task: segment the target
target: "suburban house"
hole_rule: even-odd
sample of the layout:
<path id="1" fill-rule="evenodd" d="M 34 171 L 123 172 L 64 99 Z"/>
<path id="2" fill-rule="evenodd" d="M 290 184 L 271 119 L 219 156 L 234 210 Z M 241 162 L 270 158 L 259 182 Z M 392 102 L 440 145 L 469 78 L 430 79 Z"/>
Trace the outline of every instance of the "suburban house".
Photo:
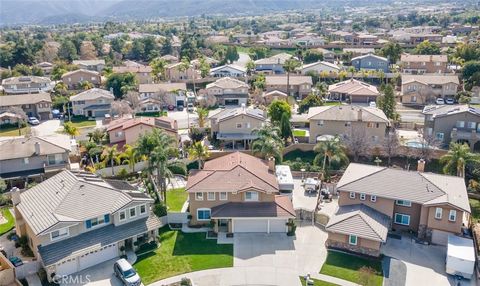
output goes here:
<path id="1" fill-rule="evenodd" d="M 329 62 L 323 61 L 318 61 L 320 62 L 316 62 L 302 65 L 299 69 L 302 75 L 305 75 L 310 72 L 315 72 L 320 75 L 325 75 L 329 76 L 332 75 L 336 75 L 341 71 L 340 67 L 335 64 Z"/>
<path id="2" fill-rule="evenodd" d="M 89 117 L 103 117 L 111 112 L 111 104 L 115 98 L 113 94 L 109 91 L 102 89 L 96 88 L 92 88 L 70 97 L 70 101 L 72 104 L 72 109 L 73 115 L 77 115 Z"/>
<path id="3" fill-rule="evenodd" d="M 214 77 L 244 77 L 247 75 L 246 70 L 244 67 L 236 66 L 238 65 L 228 64 L 230 65 L 225 65 L 210 69 L 210 75 Z"/>
<path id="4" fill-rule="evenodd" d="M 166 66 L 165 69 L 165 79 L 169 81 L 175 82 L 176 81 L 187 80 L 198 79 L 201 77 L 200 76 L 199 72 L 194 69 L 192 65 L 187 68 L 182 70 L 183 64 L 182 62 L 176 62 L 178 63 L 173 63 Z"/>
<path id="5" fill-rule="evenodd" d="M 281 91 L 275 90 L 271 90 L 273 91 L 265 92 L 262 95 L 264 102 L 264 103 L 267 107 L 272 101 L 277 100 L 282 100 L 287 101 L 288 97 L 287 94 Z"/>
<path id="6" fill-rule="evenodd" d="M 350 54 L 354 57 L 364 55 L 370 54 L 374 54 L 375 53 L 375 49 L 373 48 L 344 48 L 343 51 L 344 54 Z"/>
<path id="7" fill-rule="evenodd" d="M 352 78 L 335 84 L 329 85 L 328 90 L 329 95 L 329 99 L 353 103 L 363 103 L 376 102 L 377 98 L 380 94 L 376 87 L 372 85 L 366 83 Z"/>
<path id="8" fill-rule="evenodd" d="M 423 74 L 422 75 L 402 74 L 401 97 L 403 104 L 422 105 L 434 103 L 436 98 L 454 98 L 457 93 L 459 85 L 460 85 L 458 75 L 453 75 Z"/>
<path id="9" fill-rule="evenodd" d="M 435 244 L 446 245 L 449 234 L 461 235 L 463 227 L 467 227 L 470 214 L 470 208 L 464 178 L 423 172 L 426 163 L 420 159 L 418 171 L 408 171 L 384 167 L 352 163 L 348 166 L 336 187 L 339 195 L 337 212 L 329 221 L 326 226 L 328 237 L 326 244 L 329 247 L 343 249 L 373 256 L 379 256 L 382 243 L 386 242 L 388 231 L 411 231 L 419 238 Z"/>
<path id="10" fill-rule="evenodd" d="M 151 131 L 156 128 L 175 138 L 175 141 L 179 141 L 177 120 L 164 116 L 160 117 L 146 117 L 124 118 L 113 120 L 107 127 L 107 131 L 109 135 L 110 144 L 118 144 L 123 145 L 125 144 L 134 145 L 139 137 L 144 134 Z"/>
<path id="11" fill-rule="evenodd" d="M 18 77 L 13 77 L 7 78 L 2 80 L 2 86 L 6 94 L 17 94 L 36 93 L 47 92 L 52 91 L 53 87 L 50 79 L 46 77 L 32 76 L 22 76 Z"/>
<path id="12" fill-rule="evenodd" d="M 443 36 L 440 34 L 435 34 L 433 33 L 429 34 L 420 33 L 416 34 L 411 34 L 409 43 L 413 45 L 417 45 L 425 41 L 427 41 L 435 43 L 442 43 Z"/>
<path id="13" fill-rule="evenodd" d="M 386 58 L 371 54 L 366 54 L 368 55 L 364 55 L 352 58 L 351 62 L 353 67 L 357 70 L 369 70 L 382 71 L 386 73 L 389 71 L 389 62 L 387 58 Z"/>
<path id="14" fill-rule="evenodd" d="M 276 55 L 275 55 L 268 58 L 260 59 L 255 61 L 255 70 L 257 73 L 274 74 L 281 74 L 285 73 L 283 66 L 287 60 L 291 59 L 292 55 L 285 53 L 281 53 Z"/>
<path id="15" fill-rule="evenodd" d="M 247 104 L 249 85 L 246 83 L 237 79 L 232 78 L 228 77 L 224 77 L 219 79 L 212 83 L 206 85 L 206 93 L 210 96 L 215 96 L 217 104 L 224 105 L 234 105 L 239 106 L 243 104 Z"/>
<path id="16" fill-rule="evenodd" d="M 168 63 L 170 63 L 179 62 L 179 58 L 175 56 L 171 55 L 165 55 L 159 58 L 163 60 L 164 60 Z"/>
<path id="17" fill-rule="evenodd" d="M 0 142 L 0 178 L 8 182 L 12 185 L 30 180 L 40 181 L 53 175 L 64 169 L 70 169 L 69 153 L 71 149 L 70 145 L 70 141 L 67 136 L 43 137 L 36 137 L 28 136 L 24 138 L 20 137 L 6 140 Z"/>
<path id="18" fill-rule="evenodd" d="M 101 59 L 98 59 L 94 60 L 74 60 L 72 63 L 72 64 L 77 66 L 81 69 L 85 69 L 87 70 L 101 72 L 105 67 L 105 60 Z"/>
<path id="19" fill-rule="evenodd" d="M 132 61 L 126 61 L 123 66 L 117 66 L 113 67 L 113 73 L 121 73 L 119 74 L 127 73 L 132 73 L 134 74 L 138 84 L 148 84 L 153 83 L 153 76 L 152 69 L 151 67 L 147 65 L 143 65 Z"/>
<path id="20" fill-rule="evenodd" d="M 20 122 L 18 121 L 24 119 L 20 115 L 12 113 L 13 112 L 3 111 L 5 112 L 0 111 L 0 126 L 7 125 L 11 125 L 9 126 L 16 125 Z"/>
<path id="21" fill-rule="evenodd" d="M 210 57 L 206 57 L 204 56 L 203 58 L 198 58 L 191 61 L 191 63 L 196 69 L 200 69 L 201 61 L 203 59 L 206 63 L 210 65 L 210 67 L 215 67 L 220 63 L 219 61 L 215 59 Z"/>
<path id="22" fill-rule="evenodd" d="M 41 62 L 35 65 L 40 68 L 45 75 L 50 75 L 53 69 L 53 64 L 49 62 Z"/>
<path id="23" fill-rule="evenodd" d="M 423 113 L 425 117 L 424 122 L 424 132 L 425 136 L 433 136 L 440 143 L 446 145 L 450 144 L 450 142 L 467 142 L 472 150 L 480 151 L 480 109 L 466 105 L 458 105 L 454 106 L 448 105 L 443 105 L 441 106 L 435 105 L 433 106 L 424 107 Z"/>
<path id="24" fill-rule="evenodd" d="M 292 40 L 292 41 L 294 44 L 306 47 L 311 47 L 324 45 L 325 43 L 325 39 L 322 37 L 314 35 L 306 35 L 299 37 Z"/>
<path id="25" fill-rule="evenodd" d="M 111 259 L 116 258 L 126 251 L 137 250 L 142 244 L 156 240 L 159 228 L 162 224 L 159 218 L 152 213 L 151 208 L 154 201 L 146 194 L 137 190 L 125 181 L 105 180 L 90 173 L 76 172 L 66 170 L 25 191 L 16 190 L 12 192 L 17 235 L 21 237 L 27 236 L 29 245 L 35 256 L 46 270 L 48 279 L 52 279 L 55 275 L 69 275 Z"/>
<path id="26" fill-rule="evenodd" d="M 352 105 L 338 105 L 336 106 L 322 106 L 310 108 L 307 116 L 309 123 L 309 143 L 315 144 L 319 141 L 323 140 L 332 136 L 338 135 L 342 138 L 346 138 L 349 136 L 359 136 L 364 137 L 369 146 L 378 145 L 382 144 L 386 133 L 390 126 L 390 122 L 382 110 L 377 108 Z"/>
<path id="27" fill-rule="evenodd" d="M 313 86 L 312 78 L 309 76 L 294 75 L 290 75 L 289 79 L 290 91 L 289 89 L 290 94 L 296 97 L 303 98 L 310 94 L 312 90 L 312 84 Z M 266 91 L 268 92 L 276 90 L 281 92 L 288 93 L 287 88 L 287 75 L 279 75 L 275 76 L 271 75 L 265 77 L 265 83 Z"/>
<path id="28" fill-rule="evenodd" d="M 139 84 L 140 106 L 143 112 L 144 111 L 148 112 L 153 111 L 158 111 L 165 107 L 169 105 L 176 106 L 186 106 L 185 102 L 186 100 L 185 95 L 187 88 L 186 83 L 160 83 L 156 84 Z"/>
<path id="29" fill-rule="evenodd" d="M 17 279 L 15 267 L 11 261 L 2 253 L 0 253 L 0 285 L 7 285 L 16 286 L 22 284 L 17 282 L 18 281 Z"/>
<path id="30" fill-rule="evenodd" d="M 47 120 L 52 118 L 51 108 L 52 102 L 51 98 L 49 93 L 40 92 L 42 93 L 30 94 L 23 94 L 9 95 L 1 96 L 0 105 L 0 112 L 3 112 L 7 111 L 13 107 L 19 107 L 25 112 L 28 117 L 35 117 L 40 120 Z"/>
<path id="31" fill-rule="evenodd" d="M 420 55 L 402 54 L 400 59 L 401 73 L 415 74 L 436 73 L 447 73 L 448 58 L 447 55 Z"/>
<path id="32" fill-rule="evenodd" d="M 315 50 L 323 55 L 323 60 L 330 63 L 334 63 L 336 55 L 333 51 L 322 48 L 316 48 Z"/>
<path id="33" fill-rule="evenodd" d="M 261 128 L 266 122 L 266 117 L 263 110 L 257 109 L 247 108 L 244 106 L 237 108 L 229 108 L 209 117 L 210 121 L 211 133 L 211 137 L 221 141 L 225 144 L 230 143 L 232 144 L 232 149 L 239 149 L 241 148 L 248 149 L 252 141 L 259 137 L 252 133 L 253 130 Z"/>
<path id="34" fill-rule="evenodd" d="M 76 70 L 68 72 L 62 75 L 61 80 L 67 85 L 69 89 L 80 89 L 80 86 L 82 82 L 88 82 L 92 83 L 96 87 L 100 86 L 101 82 L 101 76 L 99 72 L 83 69 L 78 69 L 80 70 Z"/>
<path id="35" fill-rule="evenodd" d="M 186 188 L 189 198 L 189 208 L 191 216 L 190 225 L 204 225 L 213 222 L 214 232 L 237 233 L 247 232 L 268 233 L 284 233 L 288 232 L 287 222 L 295 217 L 295 212 L 291 201 L 288 196 L 280 195 L 278 183 L 275 174 L 275 160 L 265 161 L 253 156 L 238 152 L 234 152 L 206 162 L 203 169 L 192 170 L 189 175 Z"/>

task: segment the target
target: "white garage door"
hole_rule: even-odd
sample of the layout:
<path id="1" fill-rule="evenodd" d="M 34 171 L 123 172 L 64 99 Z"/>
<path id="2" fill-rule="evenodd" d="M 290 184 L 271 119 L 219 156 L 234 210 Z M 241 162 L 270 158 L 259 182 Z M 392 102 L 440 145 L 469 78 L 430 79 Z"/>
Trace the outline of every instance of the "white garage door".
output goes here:
<path id="1" fill-rule="evenodd" d="M 79 257 L 79 270 L 82 270 L 90 267 L 110 259 L 112 259 L 118 256 L 118 248 L 117 244 L 111 244 L 113 245 L 104 246 L 103 248 L 86 253 Z"/>
<path id="2" fill-rule="evenodd" d="M 449 233 L 447 232 L 442 231 L 438 230 L 433 230 L 432 233 L 432 242 L 433 244 L 444 245 L 446 246 L 448 243 L 448 237 Z"/>
<path id="3" fill-rule="evenodd" d="M 268 220 L 266 219 L 235 219 L 237 220 L 233 220 L 233 231 L 234 233 L 255 232 L 267 232 Z"/>
<path id="4" fill-rule="evenodd" d="M 278 220 L 270 220 L 270 232 L 273 233 L 285 233 L 286 231 L 286 225 L 287 221 L 284 219 L 280 219 Z"/>
<path id="5" fill-rule="evenodd" d="M 78 271 L 78 260 L 74 258 L 66 261 L 62 261 L 62 262 L 57 264 L 56 267 L 56 274 L 61 276 L 66 275 L 68 275 L 74 273 Z"/>

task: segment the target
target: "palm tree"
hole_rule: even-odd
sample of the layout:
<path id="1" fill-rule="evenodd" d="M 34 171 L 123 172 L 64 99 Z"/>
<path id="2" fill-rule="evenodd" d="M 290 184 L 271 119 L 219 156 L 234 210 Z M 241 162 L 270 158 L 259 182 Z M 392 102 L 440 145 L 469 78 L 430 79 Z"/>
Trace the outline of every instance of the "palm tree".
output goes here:
<path id="1" fill-rule="evenodd" d="M 69 122 L 64 122 L 64 133 L 67 134 L 73 138 L 75 138 L 76 135 L 77 137 L 80 133 L 77 127 L 74 126 L 72 122 L 68 121 Z"/>
<path id="2" fill-rule="evenodd" d="M 138 161 L 139 160 L 139 156 L 137 151 L 133 146 L 126 144 L 125 147 L 125 151 L 119 157 L 123 159 L 123 163 L 124 163 L 128 164 L 134 174 L 135 170 L 135 165 Z"/>
<path id="3" fill-rule="evenodd" d="M 91 82 L 87 81 L 83 81 L 80 83 L 80 87 L 84 90 L 88 90 L 94 87 L 94 86 Z"/>
<path id="4" fill-rule="evenodd" d="M 313 161 L 317 163 L 322 161 L 322 176 L 325 176 L 326 172 L 327 162 L 329 168 L 332 163 L 339 164 L 347 164 L 349 160 L 346 154 L 344 146 L 342 145 L 338 136 L 335 136 L 334 138 L 325 141 L 321 141 L 316 144 L 314 148 L 314 152 L 318 153 Z"/>
<path id="5" fill-rule="evenodd" d="M 283 141 L 279 134 L 280 134 L 280 129 L 275 126 L 267 125 L 259 129 L 255 129 L 251 132 L 259 137 L 254 140 L 251 147 L 252 147 L 253 154 L 261 154 L 264 159 L 268 159 L 272 157 L 280 161 L 282 160 Z"/>
<path id="6" fill-rule="evenodd" d="M 92 139 L 94 143 L 100 144 L 105 137 L 106 135 L 105 130 L 100 128 L 96 128 L 92 133 Z"/>
<path id="7" fill-rule="evenodd" d="M 166 60 L 159 58 L 154 58 L 149 64 L 152 69 L 154 76 L 155 80 L 157 80 L 164 76 L 167 64 Z"/>
<path id="8" fill-rule="evenodd" d="M 251 60 L 247 62 L 245 67 L 246 67 L 247 73 L 248 75 L 252 75 L 251 74 L 255 69 L 255 62 Z"/>
<path id="9" fill-rule="evenodd" d="M 201 141 L 197 141 L 188 149 L 189 157 L 192 160 L 197 160 L 199 168 L 200 169 L 202 169 L 205 161 L 210 155 L 210 153 L 208 150 L 207 146 L 203 145 Z"/>
<path id="10" fill-rule="evenodd" d="M 465 171 L 466 165 L 472 163 L 480 161 L 480 154 L 475 154 L 470 151 L 468 144 L 464 143 L 451 143 L 448 153 L 440 158 L 440 162 L 444 164 L 443 172 L 447 174 L 455 174 L 460 177 L 465 177 Z"/>
<path id="11" fill-rule="evenodd" d="M 352 80 L 354 76 L 356 71 L 355 67 L 351 66 L 347 69 L 348 74 L 349 72 L 351 76 L 351 78 Z"/>
<path id="12" fill-rule="evenodd" d="M 120 162 L 120 158 L 119 156 L 120 154 L 117 149 L 117 145 L 116 144 L 110 147 L 106 147 L 103 152 L 101 158 L 102 158 L 102 162 L 106 165 L 109 161 L 112 169 L 112 176 L 114 176 L 114 167 L 115 163 L 119 164 Z"/>
<path id="13" fill-rule="evenodd" d="M 54 93 L 58 95 L 63 95 L 67 93 L 68 89 L 68 87 L 64 82 L 60 81 L 61 82 L 56 83 L 54 89 Z"/>
<path id="14" fill-rule="evenodd" d="M 209 112 L 209 110 L 205 108 L 197 108 L 196 111 L 198 118 L 198 123 L 200 128 L 203 128 L 205 126 L 206 120 L 208 116 Z"/>
<path id="15" fill-rule="evenodd" d="M 297 60 L 293 59 L 290 59 L 286 60 L 283 66 L 283 68 L 287 74 L 287 95 L 290 96 L 290 73 L 295 71 L 297 68 L 301 66 L 301 63 Z"/>

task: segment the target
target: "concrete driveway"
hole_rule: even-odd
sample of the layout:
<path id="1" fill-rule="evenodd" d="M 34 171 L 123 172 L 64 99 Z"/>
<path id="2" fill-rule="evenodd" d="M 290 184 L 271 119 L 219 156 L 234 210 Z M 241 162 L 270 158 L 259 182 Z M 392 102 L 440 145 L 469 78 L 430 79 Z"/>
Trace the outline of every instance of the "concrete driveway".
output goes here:
<path id="1" fill-rule="evenodd" d="M 115 276 L 113 272 L 113 265 L 118 258 L 114 258 L 116 259 L 109 260 L 71 275 L 63 279 L 66 279 L 60 285 L 66 286 L 77 285 L 100 286 L 122 286 L 121 281 L 117 278 Z"/>
<path id="2" fill-rule="evenodd" d="M 56 134 L 56 132 L 60 129 L 60 125 L 61 121 L 57 119 L 51 119 L 53 120 L 49 120 L 41 122 L 40 124 L 36 126 L 32 126 L 32 131 L 33 135 L 40 136 L 46 136 Z"/>
<path id="3" fill-rule="evenodd" d="M 310 193 L 306 192 L 303 186 L 301 179 L 294 179 L 294 188 L 292 196 L 293 196 L 292 201 L 295 210 L 296 209 L 301 209 L 310 211 L 314 211 L 316 209 L 318 202 L 318 197 L 319 193 L 317 192 L 309 194 Z"/>
<path id="4" fill-rule="evenodd" d="M 406 278 L 405 285 L 429 285 L 444 286 L 456 285 L 453 277 L 447 274 L 445 270 L 446 247 L 442 246 L 426 245 L 422 245 L 407 237 L 403 236 L 402 239 L 389 238 L 386 244 L 382 248 L 382 252 L 386 255 L 397 259 L 403 262 L 406 266 Z M 463 281 L 461 285 L 477 285 L 475 279 L 468 281 Z"/>

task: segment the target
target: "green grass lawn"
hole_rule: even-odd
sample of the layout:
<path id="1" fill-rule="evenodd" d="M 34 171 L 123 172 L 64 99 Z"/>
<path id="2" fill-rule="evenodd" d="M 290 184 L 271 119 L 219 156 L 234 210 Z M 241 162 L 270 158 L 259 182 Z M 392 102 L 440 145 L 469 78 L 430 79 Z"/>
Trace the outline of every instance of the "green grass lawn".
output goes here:
<path id="1" fill-rule="evenodd" d="M 3 208 L 1 210 L 3 217 L 7 219 L 7 222 L 2 224 L 0 224 L 0 235 L 2 235 L 14 228 L 15 222 L 14 218 L 12 214 L 7 207 Z"/>
<path id="2" fill-rule="evenodd" d="M 480 200 L 474 199 L 469 199 L 470 204 L 471 208 L 471 214 L 472 218 L 475 222 L 479 222 L 480 220 Z"/>
<path id="3" fill-rule="evenodd" d="M 7 127 L 5 128 L 0 128 L 0 137 L 4 137 L 15 136 L 25 135 L 27 131 L 28 127 L 24 127 L 20 129 L 20 135 L 18 127 Z"/>
<path id="4" fill-rule="evenodd" d="M 182 207 L 186 200 L 187 200 L 188 194 L 185 190 L 185 188 L 181 188 L 177 189 L 167 190 L 167 202 L 168 210 L 173 211 L 181 211 Z"/>
<path id="5" fill-rule="evenodd" d="M 293 135 L 293 136 L 300 137 L 305 137 L 307 132 L 305 131 L 307 130 L 302 130 L 296 129 L 292 131 Z"/>
<path id="6" fill-rule="evenodd" d="M 297 158 L 300 158 L 302 162 L 307 163 L 313 164 L 314 159 L 315 157 L 315 153 L 312 151 L 302 151 L 297 149 L 290 152 L 289 152 L 283 156 L 283 160 L 286 161 L 296 161 Z"/>
<path id="7" fill-rule="evenodd" d="M 336 284 L 332 283 L 321 280 L 313 279 L 312 277 L 312 279 L 314 282 L 314 286 L 339 286 Z M 300 277 L 301 282 L 302 286 L 306 286 L 306 282 L 304 278 L 302 277 Z"/>
<path id="8" fill-rule="evenodd" d="M 356 283 L 360 283 L 359 278 L 359 273 L 358 271 L 361 267 L 366 266 L 373 268 L 376 272 L 376 273 L 373 279 L 374 283 L 371 285 L 376 285 L 381 286 L 383 282 L 382 266 L 380 260 L 372 260 L 351 255 L 334 251 L 328 251 L 327 259 L 320 272 L 322 274 L 323 274 L 339 278 Z"/>
<path id="9" fill-rule="evenodd" d="M 180 231 L 172 231 L 167 226 L 160 229 L 159 237 L 161 246 L 155 251 L 138 257 L 137 261 L 134 265 L 134 267 L 142 278 L 144 284 L 147 285 L 156 281 L 184 273 L 208 269 L 227 267 L 233 267 L 233 245 L 228 244 L 218 245 L 216 240 L 206 240 L 205 233 L 183 233 Z"/>
<path id="10" fill-rule="evenodd" d="M 96 126 L 96 121 L 94 120 L 89 120 L 86 118 L 76 118 L 74 116 L 71 120 L 72 123 L 74 127 L 80 128 Z"/>

